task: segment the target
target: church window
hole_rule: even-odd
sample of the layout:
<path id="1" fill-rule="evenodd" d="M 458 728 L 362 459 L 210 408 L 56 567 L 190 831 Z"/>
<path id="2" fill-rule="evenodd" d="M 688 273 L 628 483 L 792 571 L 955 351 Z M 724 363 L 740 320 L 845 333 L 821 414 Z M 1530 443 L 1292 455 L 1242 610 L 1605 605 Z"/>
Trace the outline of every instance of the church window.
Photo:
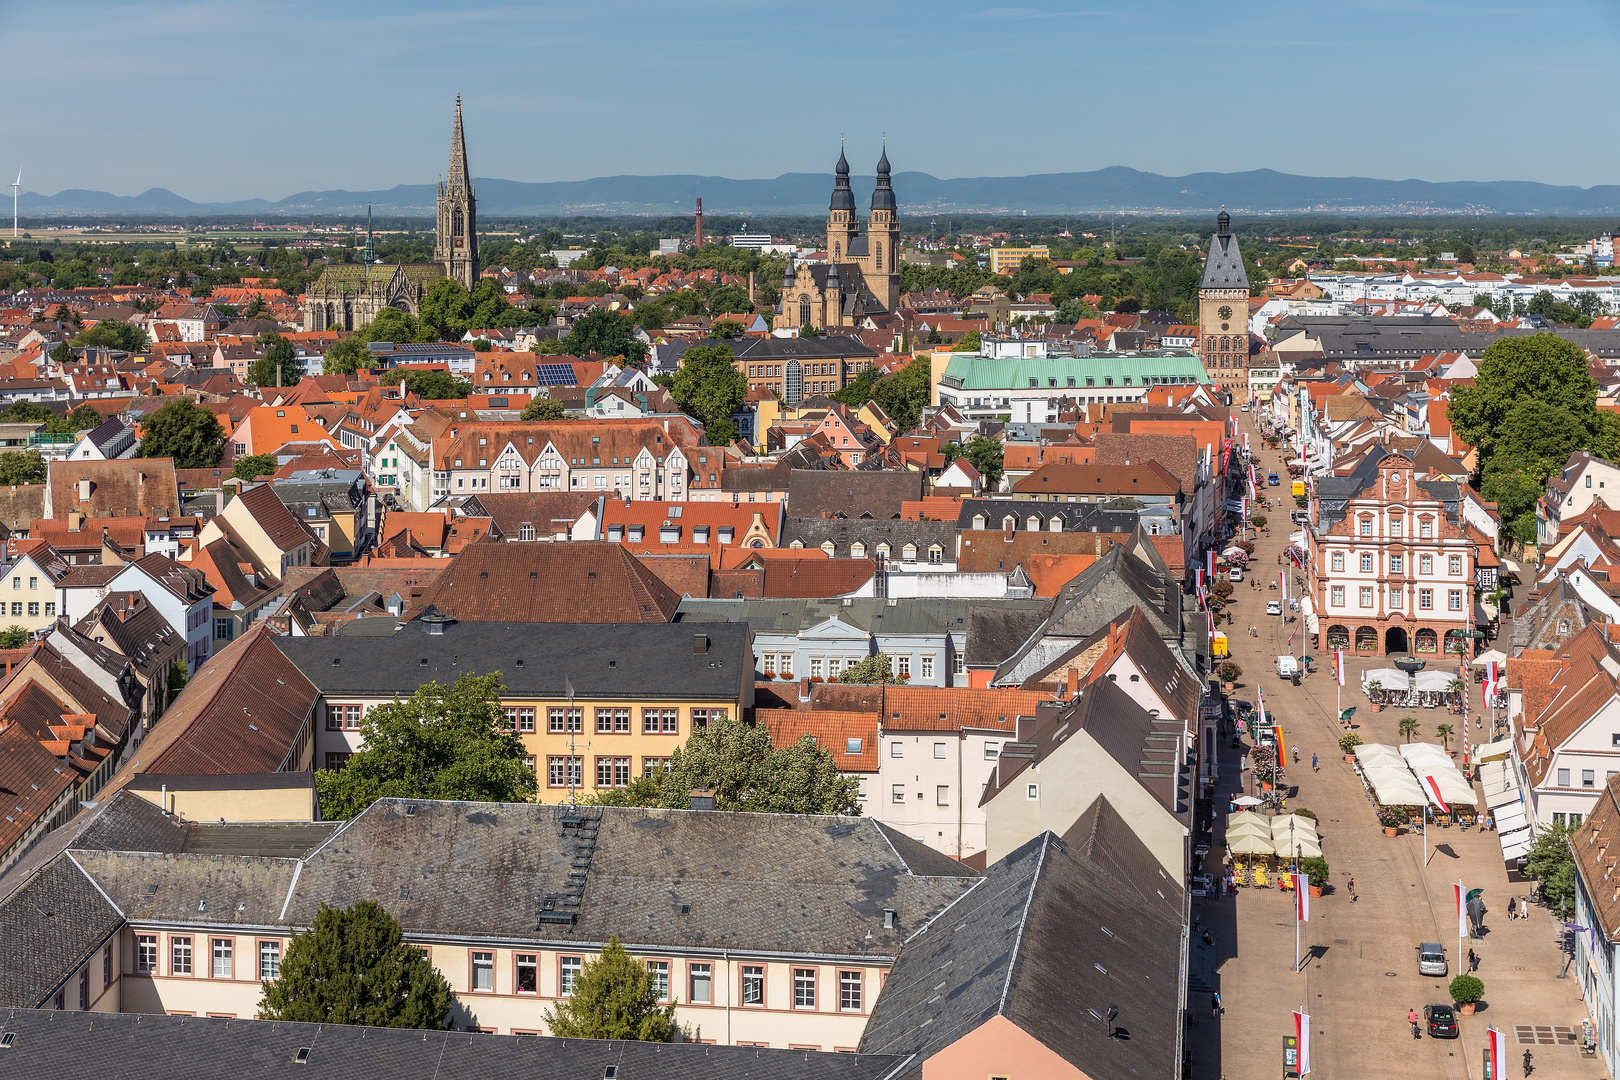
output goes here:
<path id="1" fill-rule="evenodd" d="M 811 300 L 807 297 L 802 297 L 800 303 L 800 326 L 810 325 L 812 321 L 812 313 Z"/>
<path id="2" fill-rule="evenodd" d="M 878 272 L 883 270 L 883 247 L 881 242 L 875 243 L 875 268 Z"/>
<path id="3" fill-rule="evenodd" d="M 841 255 L 841 244 L 836 242 L 833 244 L 833 258 L 835 262 L 838 261 Z"/>
<path id="4" fill-rule="evenodd" d="M 464 229 L 463 216 L 460 209 L 456 208 L 452 213 L 452 235 L 455 237 L 460 237 L 464 235 Z"/>

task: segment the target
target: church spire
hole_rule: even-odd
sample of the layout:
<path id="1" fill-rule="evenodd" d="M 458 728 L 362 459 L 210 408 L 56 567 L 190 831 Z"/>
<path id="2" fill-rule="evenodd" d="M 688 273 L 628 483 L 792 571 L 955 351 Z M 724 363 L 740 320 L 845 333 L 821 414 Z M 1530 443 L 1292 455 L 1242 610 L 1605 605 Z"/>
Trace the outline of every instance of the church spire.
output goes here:
<path id="1" fill-rule="evenodd" d="M 830 204 L 830 210 L 854 212 L 855 206 L 852 191 L 850 187 L 850 170 L 841 141 L 840 156 L 835 167 L 835 185 Z"/>
<path id="2" fill-rule="evenodd" d="M 368 201 L 367 236 L 363 251 L 363 260 L 367 268 L 366 276 L 369 278 L 370 267 L 375 261 L 375 252 L 372 222 L 372 206 Z"/>
<path id="3" fill-rule="evenodd" d="M 451 189 L 462 188 L 471 193 L 472 186 L 468 169 L 461 108 L 461 96 L 457 94 L 449 167 L 448 184 Z"/>

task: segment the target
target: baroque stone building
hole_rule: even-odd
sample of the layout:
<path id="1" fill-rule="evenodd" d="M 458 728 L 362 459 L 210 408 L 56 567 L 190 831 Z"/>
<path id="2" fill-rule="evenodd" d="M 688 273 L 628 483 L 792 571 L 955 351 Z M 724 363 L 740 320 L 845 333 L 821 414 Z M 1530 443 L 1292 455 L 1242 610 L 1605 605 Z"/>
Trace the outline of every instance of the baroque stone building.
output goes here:
<path id="1" fill-rule="evenodd" d="M 900 239 L 896 202 L 885 148 L 877 167 L 868 228 L 862 234 L 850 185 L 848 164 L 842 149 L 835 169 L 835 183 L 829 211 L 825 265 L 794 267 L 790 260 L 781 285 L 781 297 L 775 321 L 777 327 L 832 327 L 857 325 L 869 315 L 897 310 L 900 291 L 899 257 Z"/>
<path id="2" fill-rule="evenodd" d="M 456 103 L 448 176 L 438 184 L 435 263 L 378 265 L 373 262 L 369 224 L 364 263 L 330 265 L 306 291 L 304 307 L 304 330 L 356 330 L 370 323 L 384 308 L 393 307 L 416 316 L 429 285 L 438 278 L 453 277 L 471 291 L 480 273 L 476 227 L 475 194 L 468 169 L 459 94 Z"/>
<path id="3" fill-rule="evenodd" d="M 1230 231 L 1230 216 L 1223 207 L 1217 218 L 1217 231 L 1211 241 L 1199 288 L 1200 353 L 1205 370 L 1211 381 L 1229 392 L 1238 401 L 1248 401 L 1248 360 L 1249 352 L 1248 313 L 1249 283 L 1237 239 Z"/>

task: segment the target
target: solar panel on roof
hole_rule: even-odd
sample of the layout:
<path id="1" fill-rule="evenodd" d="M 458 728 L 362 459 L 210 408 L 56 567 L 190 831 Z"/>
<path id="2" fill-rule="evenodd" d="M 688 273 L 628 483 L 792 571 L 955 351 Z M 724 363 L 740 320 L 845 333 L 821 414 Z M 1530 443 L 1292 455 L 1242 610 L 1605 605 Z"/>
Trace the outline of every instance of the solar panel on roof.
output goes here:
<path id="1" fill-rule="evenodd" d="M 572 366 L 568 364 L 554 364 L 538 364 L 538 377 L 541 383 L 548 386 L 573 386 L 576 381 L 576 375 Z"/>

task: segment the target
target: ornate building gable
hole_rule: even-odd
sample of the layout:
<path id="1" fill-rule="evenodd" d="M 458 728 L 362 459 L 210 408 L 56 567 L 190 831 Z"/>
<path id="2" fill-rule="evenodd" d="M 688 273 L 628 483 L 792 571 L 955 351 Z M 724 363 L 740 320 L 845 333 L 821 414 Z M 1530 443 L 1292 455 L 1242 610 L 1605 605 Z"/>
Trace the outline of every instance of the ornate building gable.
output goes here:
<path id="1" fill-rule="evenodd" d="M 885 148 L 878 165 L 868 230 L 863 234 L 856 212 L 847 159 L 841 147 L 829 209 L 825 265 L 794 267 L 790 261 L 782 282 L 777 325 L 785 327 L 810 326 L 817 329 L 860 326 L 870 315 L 894 312 L 898 306 L 900 282 L 898 255 L 900 239 L 896 205 Z"/>
<path id="2" fill-rule="evenodd" d="M 428 284 L 444 275 L 437 264 L 397 264 L 393 267 L 358 264 L 328 266 L 307 290 L 305 297 L 305 329 L 311 331 L 359 329 L 370 323 L 383 308 L 392 307 L 417 315 Z"/>

